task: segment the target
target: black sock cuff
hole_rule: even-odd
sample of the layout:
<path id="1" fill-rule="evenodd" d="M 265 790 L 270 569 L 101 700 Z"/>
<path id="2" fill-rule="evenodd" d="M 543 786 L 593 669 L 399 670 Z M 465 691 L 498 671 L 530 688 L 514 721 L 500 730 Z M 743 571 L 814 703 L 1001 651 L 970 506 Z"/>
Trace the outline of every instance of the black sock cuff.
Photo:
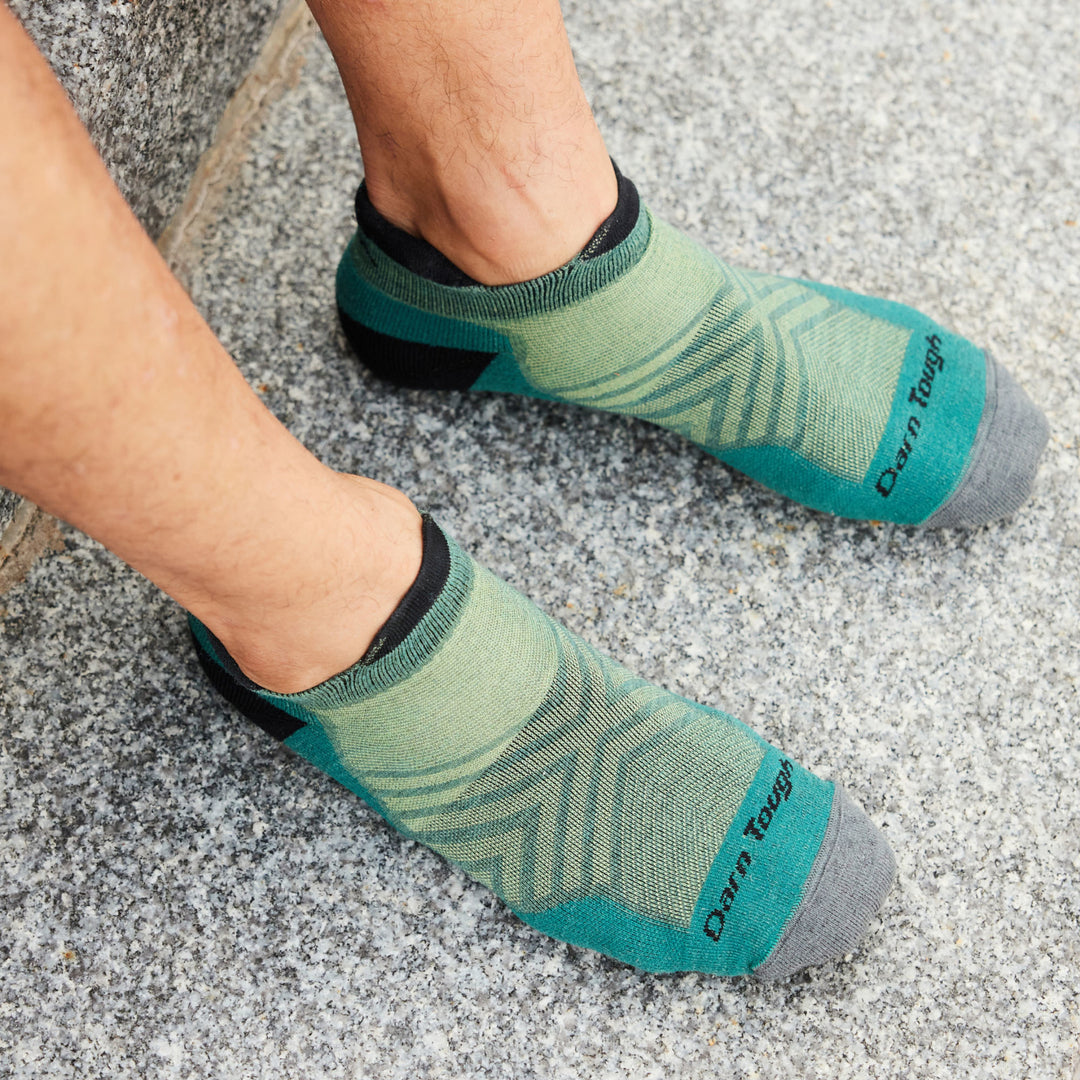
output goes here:
<path id="1" fill-rule="evenodd" d="M 616 163 L 612 161 L 618 185 L 618 196 L 616 206 L 612 213 L 599 227 L 578 257 L 584 260 L 592 259 L 614 249 L 628 237 L 637 223 L 640 212 L 640 200 L 635 185 L 620 172 Z"/>
<path id="2" fill-rule="evenodd" d="M 359 229 L 387 255 L 413 273 L 437 283 L 452 286 L 467 286 L 480 284 L 455 266 L 449 259 L 422 238 L 413 236 L 389 222 L 373 205 L 367 192 L 366 181 L 361 181 L 355 200 L 355 211 Z"/>
<path id="3" fill-rule="evenodd" d="M 395 226 L 382 216 L 372 203 L 367 193 L 366 182 L 361 181 L 355 201 L 356 216 L 359 229 L 387 255 L 413 273 L 439 284 L 451 286 L 467 286 L 480 284 L 462 271 L 445 256 L 426 241 Z M 619 171 L 617 164 L 612 161 L 618 185 L 617 206 L 599 227 L 579 255 L 581 259 L 592 259 L 612 250 L 628 237 L 637 222 L 640 211 L 640 201 L 635 185 Z"/>
<path id="4" fill-rule="evenodd" d="M 386 655 L 401 644 L 434 605 L 447 581 L 450 569 L 450 551 L 445 535 L 429 515 L 424 514 L 422 520 L 422 562 L 417 577 L 395 610 L 375 635 L 371 646 L 361 662 L 367 666 Z"/>
<path id="5" fill-rule="evenodd" d="M 422 516 L 422 563 L 417 577 L 391 615 L 375 635 L 367 652 L 359 662 L 364 665 L 370 665 L 400 645 L 430 610 L 445 586 L 450 570 L 450 553 L 445 534 L 428 514 Z M 253 695 L 264 689 L 247 677 L 217 638 L 204 627 L 213 647 L 218 663 L 237 686 Z"/>

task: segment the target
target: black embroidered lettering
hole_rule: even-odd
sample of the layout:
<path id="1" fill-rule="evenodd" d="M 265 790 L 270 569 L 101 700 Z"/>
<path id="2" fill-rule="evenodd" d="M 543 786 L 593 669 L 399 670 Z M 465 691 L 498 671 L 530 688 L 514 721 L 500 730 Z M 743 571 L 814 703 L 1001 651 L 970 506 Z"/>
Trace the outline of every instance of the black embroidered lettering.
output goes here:
<path id="1" fill-rule="evenodd" d="M 718 941 L 722 933 L 725 919 L 724 912 L 718 909 L 714 909 L 706 919 L 704 926 L 704 930 L 707 935 L 714 940 Z M 713 925 L 714 921 L 719 924 L 714 928 Z"/>
<path id="2" fill-rule="evenodd" d="M 908 401 L 924 409 L 929 407 L 935 376 L 944 368 L 944 357 L 940 350 L 941 340 L 937 334 L 926 336 L 927 347 L 922 373 L 915 387 L 909 388 Z M 896 484 L 899 474 L 905 467 L 914 451 L 912 440 L 918 437 L 923 422 L 913 414 L 908 420 L 902 444 L 896 453 L 893 467 L 887 469 L 879 475 L 875 485 L 877 491 L 883 497 L 890 495 Z"/>
<path id="3" fill-rule="evenodd" d="M 742 834 L 758 841 L 764 841 L 769 827 L 781 804 L 787 801 L 793 789 L 793 763 L 787 759 L 782 759 L 777 775 L 763 805 L 756 816 L 749 819 Z M 703 927 L 705 934 L 715 941 L 719 941 L 724 929 L 727 914 L 732 908 L 741 889 L 739 877 L 746 878 L 753 859 L 748 851 L 742 850 L 739 855 L 718 900 L 719 906 L 713 909 L 706 918 Z"/>
<path id="4" fill-rule="evenodd" d="M 746 836 L 752 836 L 758 840 L 764 840 L 764 835 L 757 827 L 755 819 L 751 818 L 744 830 L 743 835 Z"/>
<path id="5" fill-rule="evenodd" d="M 880 476 L 876 484 L 877 491 L 883 496 L 888 496 L 895 485 L 898 474 L 894 468 L 888 468 Z"/>

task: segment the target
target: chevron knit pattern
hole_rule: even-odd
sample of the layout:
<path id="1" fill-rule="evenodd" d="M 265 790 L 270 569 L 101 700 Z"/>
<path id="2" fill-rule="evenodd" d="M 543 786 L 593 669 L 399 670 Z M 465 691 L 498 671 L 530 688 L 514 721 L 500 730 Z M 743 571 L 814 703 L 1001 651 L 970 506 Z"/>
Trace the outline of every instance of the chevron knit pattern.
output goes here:
<path id="1" fill-rule="evenodd" d="M 379 373 L 406 384 L 518 392 L 637 417 L 671 429 L 783 494 L 819 509 L 845 516 L 917 523 L 929 517 L 956 488 L 964 472 L 983 410 L 987 386 L 983 352 L 910 308 L 820 285 L 731 268 L 642 207 L 636 225 L 620 245 L 598 257 L 581 256 L 535 281 L 498 287 L 440 285 L 402 267 L 361 231 L 354 237 L 338 269 L 338 303 L 358 354 Z M 476 368 L 458 384 L 446 380 L 456 357 L 476 357 Z M 384 351 L 390 339 L 415 346 L 404 367 Z M 426 378 L 424 348 L 433 348 Z"/>
<path id="2" fill-rule="evenodd" d="M 374 662 L 362 663 L 310 691 L 283 696 L 259 690 L 262 700 L 296 719 L 286 742 L 357 792 L 401 832 L 430 846 L 497 893 L 521 918 L 549 934 L 651 970 L 699 970 L 725 974 L 747 974 L 769 957 L 797 906 L 828 825 L 834 788 L 783 757 L 736 719 L 643 682 L 569 632 L 449 542 L 449 574 L 433 606 L 400 645 Z M 220 645 L 193 621 L 199 647 L 220 687 Z"/>

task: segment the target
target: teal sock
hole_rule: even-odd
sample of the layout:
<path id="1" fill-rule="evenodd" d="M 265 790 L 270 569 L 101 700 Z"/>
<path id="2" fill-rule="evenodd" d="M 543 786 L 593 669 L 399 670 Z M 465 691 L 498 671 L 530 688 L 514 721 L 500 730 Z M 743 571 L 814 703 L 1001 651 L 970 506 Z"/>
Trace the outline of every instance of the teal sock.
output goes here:
<path id="1" fill-rule="evenodd" d="M 198 654 L 214 685 L 252 719 L 360 796 L 403 834 L 428 845 L 497 893 L 525 922 L 547 934 L 653 972 L 688 971 L 776 978 L 851 951 L 894 880 L 894 859 L 881 834 L 841 790 L 809 773 L 732 717 L 651 686 L 600 654 L 476 563 L 425 517 L 423 562 L 419 577 L 362 662 L 311 690 L 281 696 L 251 684 L 208 630 L 192 618 Z"/>
<path id="2" fill-rule="evenodd" d="M 792 499 L 839 516 L 935 526 L 971 526 L 1011 514 L 1027 499 L 1048 431 L 1045 420 L 1008 373 L 987 354 L 909 307 L 822 285 L 731 268 L 652 215 L 621 175 L 619 207 L 579 256 L 548 275 L 523 283 L 489 288 L 471 281 L 431 247 L 381 220 L 361 186 L 356 205 L 360 226 L 338 267 L 337 294 L 343 325 L 360 358 L 379 375 L 409 387 L 513 392 L 639 417 L 680 433 L 720 459 Z"/>

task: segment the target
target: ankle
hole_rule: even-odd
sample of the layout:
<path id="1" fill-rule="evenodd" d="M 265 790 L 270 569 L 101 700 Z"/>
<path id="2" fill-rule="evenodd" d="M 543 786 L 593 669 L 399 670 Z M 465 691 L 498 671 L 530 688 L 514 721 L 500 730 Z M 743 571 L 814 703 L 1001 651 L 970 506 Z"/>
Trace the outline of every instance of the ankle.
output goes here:
<path id="1" fill-rule="evenodd" d="M 558 268 L 579 253 L 615 208 L 619 194 L 614 170 L 597 132 L 597 144 L 560 172 L 552 162 L 527 168 L 519 164 L 487 162 L 480 168 L 457 169 L 449 162 L 446 169 L 427 171 L 415 178 L 396 175 L 392 184 L 377 163 L 367 166 L 366 185 L 372 204 L 391 224 L 431 244 L 465 274 L 483 284 L 497 285 L 529 280 Z"/>
<path id="2" fill-rule="evenodd" d="M 403 493 L 363 477 L 341 475 L 341 504 L 335 522 L 335 534 L 326 536 L 325 556 L 318 565 L 298 567 L 288 581 L 268 583 L 258 597 L 233 599 L 228 607 L 203 620 L 247 676 L 263 688 L 280 693 L 291 693 L 310 688 L 351 666 L 365 655 L 379 629 L 388 619 L 418 575 L 422 553 L 420 515 Z"/>

